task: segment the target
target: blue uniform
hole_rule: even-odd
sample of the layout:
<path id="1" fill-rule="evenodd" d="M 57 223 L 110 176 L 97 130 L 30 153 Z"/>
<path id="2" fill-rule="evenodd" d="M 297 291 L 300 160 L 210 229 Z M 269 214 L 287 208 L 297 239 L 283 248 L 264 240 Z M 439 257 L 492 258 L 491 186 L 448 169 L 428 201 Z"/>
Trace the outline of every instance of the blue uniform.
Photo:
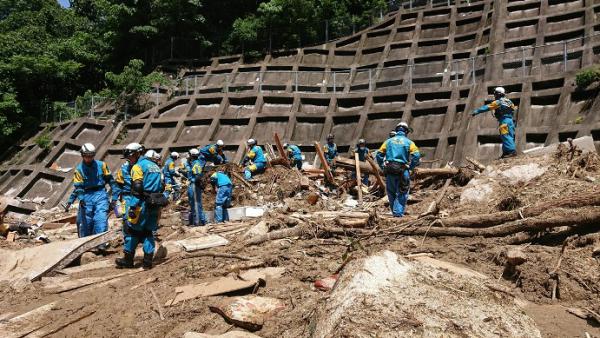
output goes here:
<path id="1" fill-rule="evenodd" d="M 202 179 L 205 162 L 200 157 L 192 161 L 190 170 L 188 174 L 189 185 L 188 186 L 188 198 L 190 207 L 189 220 L 189 225 L 192 226 L 204 225 L 207 223 L 203 209 L 202 200 L 202 192 L 203 188 L 200 184 L 200 180 Z"/>
<path id="2" fill-rule="evenodd" d="M 215 222 L 219 223 L 229 221 L 229 217 L 228 213 L 227 208 L 230 207 L 232 196 L 232 183 L 229 177 L 224 173 L 220 172 L 216 172 L 211 175 L 210 179 L 212 185 L 216 187 L 217 191 L 215 205 Z"/>
<path id="3" fill-rule="evenodd" d="M 175 161 L 172 157 L 168 157 L 162 169 L 165 185 L 165 194 L 168 198 L 172 190 L 173 192 L 173 200 L 177 200 L 179 197 L 179 192 L 180 188 L 175 179 L 180 174 L 176 170 Z"/>
<path id="4" fill-rule="evenodd" d="M 263 151 L 261 147 L 257 145 L 255 145 L 248 151 L 244 159 L 244 164 L 250 161 L 252 163 L 245 167 L 244 173 L 246 180 L 250 180 L 255 174 L 260 173 L 264 171 L 266 167 L 266 159 L 264 155 Z"/>
<path id="5" fill-rule="evenodd" d="M 358 153 L 359 161 L 364 162 L 366 161 L 366 157 L 367 157 L 369 153 L 369 149 L 366 147 L 361 148 L 357 146 L 354 150 L 355 153 Z M 369 175 L 367 174 L 363 174 L 362 177 L 362 183 L 366 185 L 370 184 L 369 183 Z M 356 178 L 356 173 L 353 173 L 353 178 Z"/>
<path id="6" fill-rule="evenodd" d="M 222 149 L 218 149 L 220 148 L 215 144 L 210 144 L 206 146 L 205 146 L 200 149 L 200 153 L 204 158 L 207 161 L 213 162 L 216 165 L 227 163 L 227 159 Z"/>
<path id="7" fill-rule="evenodd" d="M 302 156 L 300 148 L 297 145 L 289 144 L 287 148 L 288 156 L 293 166 L 296 166 L 300 171 L 302 168 Z"/>
<path id="8" fill-rule="evenodd" d="M 117 188 L 112 175 L 106 163 L 95 159 L 89 166 L 82 162 L 76 167 L 73 180 L 74 190 L 67 201 L 71 205 L 77 198 L 80 202 L 77 218 L 77 223 L 79 227 L 79 237 L 84 237 L 104 232 L 108 230 L 109 197 L 104 185 L 109 184 L 114 192 Z"/>
<path id="9" fill-rule="evenodd" d="M 502 142 L 502 149 L 503 155 L 514 154 L 516 153 L 515 137 L 515 127 L 513 117 L 516 107 L 510 99 L 503 97 L 490 103 L 491 104 L 484 105 L 477 109 L 472 114 L 473 116 L 492 110 L 494 111 L 494 117 L 498 120 L 499 126 L 499 131 Z"/>
<path id="10" fill-rule="evenodd" d="M 153 254 L 155 249 L 154 233 L 158 228 L 158 221 L 160 208 L 154 207 L 150 207 L 145 200 L 144 194 L 155 193 L 162 193 L 164 189 L 161 174 L 161 170 L 159 166 L 149 158 L 143 156 L 132 166 L 131 173 L 132 186 L 136 182 L 141 182 L 143 188 L 143 195 L 133 190 L 131 195 L 125 196 L 126 210 L 124 217 L 124 251 L 130 253 L 135 253 L 136 248 L 139 243 L 143 243 L 143 252 L 146 254 Z"/>
<path id="11" fill-rule="evenodd" d="M 409 191 L 410 181 L 410 171 L 420 164 L 420 152 L 414 142 L 407 138 L 404 132 L 400 131 L 396 136 L 385 141 L 380 148 L 379 152 L 385 155 L 385 160 L 386 166 L 394 163 L 406 167 L 398 174 L 386 173 L 386 182 L 388 199 L 393 216 L 398 217 L 403 216 Z"/>
<path id="12" fill-rule="evenodd" d="M 381 170 L 385 169 L 384 168 L 384 166 L 385 154 L 382 153 L 378 151 L 376 151 L 375 154 L 375 159 Z"/>
<path id="13" fill-rule="evenodd" d="M 323 150 L 325 158 L 329 165 L 331 166 L 334 159 L 338 156 L 338 152 L 337 145 L 334 143 L 329 143 L 329 142 L 324 145 L 324 149 Z"/>
<path id="14" fill-rule="evenodd" d="M 113 190 L 113 201 L 117 202 L 114 212 L 116 217 L 122 217 L 125 211 L 125 202 L 124 204 L 125 197 L 131 195 L 131 176 L 130 172 L 132 167 L 129 161 L 125 161 L 116 173 L 115 182 L 116 182 L 115 187 Z"/>

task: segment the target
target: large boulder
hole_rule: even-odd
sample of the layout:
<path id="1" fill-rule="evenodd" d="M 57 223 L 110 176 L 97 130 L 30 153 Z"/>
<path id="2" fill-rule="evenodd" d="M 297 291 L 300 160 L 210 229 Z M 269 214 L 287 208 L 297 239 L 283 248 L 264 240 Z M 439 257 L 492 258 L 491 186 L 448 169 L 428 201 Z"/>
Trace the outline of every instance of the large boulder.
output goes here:
<path id="1" fill-rule="evenodd" d="M 484 284 L 493 282 L 485 276 L 477 272 L 449 263 L 427 257 L 410 261 L 400 258 L 394 252 L 384 251 L 372 256 L 349 263 L 342 273 L 325 305 L 318 311 L 313 337 L 499 337 L 542 337 L 533 321 L 515 303 L 511 297 L 491 291 Z"/>

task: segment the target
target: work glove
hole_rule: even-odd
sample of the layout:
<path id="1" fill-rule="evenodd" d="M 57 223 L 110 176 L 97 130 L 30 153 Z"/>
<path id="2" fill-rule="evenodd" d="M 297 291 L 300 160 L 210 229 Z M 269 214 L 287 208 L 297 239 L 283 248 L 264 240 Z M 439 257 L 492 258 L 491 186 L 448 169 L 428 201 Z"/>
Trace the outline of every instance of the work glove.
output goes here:
<path id="1" fill-rule="evenodd" d="M 67 212 L 68 212 L 71 206 L 71 203 L 68 203 L 64 205 L 64 211 Z"/>

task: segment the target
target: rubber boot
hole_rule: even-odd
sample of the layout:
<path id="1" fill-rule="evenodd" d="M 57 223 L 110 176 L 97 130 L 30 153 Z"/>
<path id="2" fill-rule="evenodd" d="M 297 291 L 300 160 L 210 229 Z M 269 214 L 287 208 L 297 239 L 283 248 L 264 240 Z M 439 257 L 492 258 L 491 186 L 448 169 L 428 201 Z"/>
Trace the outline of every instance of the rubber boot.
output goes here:
<path id="1" fill-rule="evenodd" d="M 124 254 L 123 258 L 117 258 L 115 261 L 116 267 L 120 269 L 127 268 L 134 268 L 134 253 L 124 252 Z"/>
<path id="2" fill-rule="evenodd" d="M 152 269 L 153 265 L 153 257 L 154 255 L 152 253 L 148 254 L 144 253 L 143 261 L 143 265 L 142 266 L 144 270 Z"/>

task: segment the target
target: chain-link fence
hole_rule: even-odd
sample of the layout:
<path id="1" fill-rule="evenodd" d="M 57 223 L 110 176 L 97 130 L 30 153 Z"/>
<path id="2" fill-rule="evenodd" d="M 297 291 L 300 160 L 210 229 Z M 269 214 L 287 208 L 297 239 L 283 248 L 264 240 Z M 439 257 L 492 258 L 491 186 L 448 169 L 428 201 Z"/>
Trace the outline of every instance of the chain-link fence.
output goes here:
<path id="1" fill-rule="evenodd" d="M 105 105 L 110 104 L 111 100 L 108 98 L 96 95 L 92 95 L 90 96 L 81 97 L 76 100 L 68 102 L 48 102 L 43 105 L 44 108 L 42 114 L 42 122 L 49 123 L 51 122 L 58 123 L 82 117 L 97 118 L 99 114 L 103 109 Z"/>
<path id="2" fill-rule="evenodd" d="M 395 66 L 336 70 L 326 71 L 324 66 L 315 65 L 308 70 L 272 70 L 261 71 L 256 68 L 239 69 L 237 73 L 227 73 L 189 76 L 181 79 L 174 92 L 175 96 L 190 95 L 196 93 L 237 92 L 250 91 L 293 92 L 363 92 L 386 88 L 394 89 L 420 87 L 444 87 L 474 84 L 491 79 L 519 78 L 543 74 L 544 76 L 579 70 L 600 60 L 600 33 L 591 36 L 548 43 L 540 45 L 527 45 L 511 47 L 500 53 L 489 54 L 486 49 L 479 50 L 482 55 L 438 62 L 419 62 L 419 58 L 400 60 L 402 64 Z M 598 46 L 594 46 L 593 42 L 598 42 Z M 331 69 L 337 69 L 332 64 Z"/>

